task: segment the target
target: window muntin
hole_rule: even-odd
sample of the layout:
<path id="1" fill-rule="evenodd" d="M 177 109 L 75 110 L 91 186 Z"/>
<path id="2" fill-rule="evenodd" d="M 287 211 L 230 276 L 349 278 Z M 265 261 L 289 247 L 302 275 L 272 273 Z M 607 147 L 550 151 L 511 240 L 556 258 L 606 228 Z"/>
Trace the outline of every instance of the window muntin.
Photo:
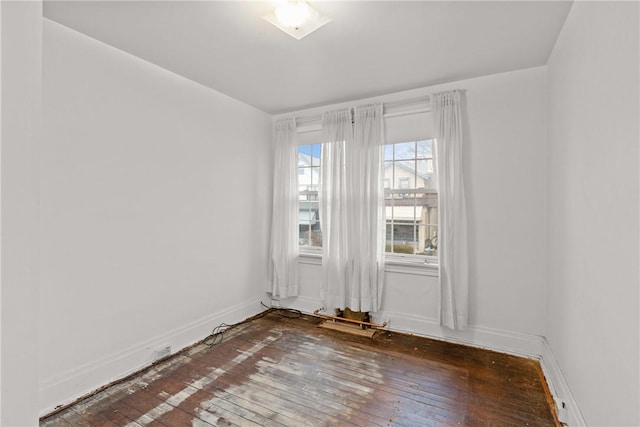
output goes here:
<path id="1" fill-rule="evenodd" d="M 322 247 L 322 237 L 320 225 L 318 194 L 320 171 L 320 162 L 321 144 L 307 144 L 298 146 L 298 186 L 299 208 L 298 222 L 299 224 L 299 245 L 303 247 Z"/>

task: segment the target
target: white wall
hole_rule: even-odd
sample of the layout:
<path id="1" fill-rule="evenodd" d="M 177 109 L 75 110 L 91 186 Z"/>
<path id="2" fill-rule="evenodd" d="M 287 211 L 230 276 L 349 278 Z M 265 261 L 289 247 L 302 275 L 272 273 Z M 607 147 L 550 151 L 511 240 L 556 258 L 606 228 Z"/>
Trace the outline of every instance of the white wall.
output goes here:
<path id="1" fill-rule="evenodd" d="M 545 291 L 545 173 L 547 126 L 546 119 L 546 75 L 544 66 L 462 81 L 360 101 L 380 100 L 386 102 L 402 99 L 410 99 L 441 90 L 458 88 L 465 90 L 467 116 L 464 130 L 466 134 L 464 168 L 468 205 L 470 244 L 470 331 L 456 333 L 437 327 L 439 294 L 437 277 L 387 272 L 381 319 L 391 319 L 391 328 L 429 335 L 441 336 L 481 344 L 489 344 L 481 334 L 492 333 L 509 337 L 507 344 L 496 342 L 490 344 L 513 351 L 539 354 L 539 348 L 509 347 L 514 340 L 539 339 L 544 335 Z M 290 303 L 301 308 L 319 307 L 320 266 L 304 264 L 301 273 L 300 301 Z M 338 105 L 292 113 L 297 116 L 306 116 Z"/>
<path id="2" fill-rule="evenodd" d="M 38 403 L 36 398 L 38 386 L 38 303 L 38 153 L 40 142 L 41 84 L 42 58 L 42 3 L 37 1 L 23 2 L 2 1 L 0 5 L 1 17 L 0 25 L 1 55 L 0 86 L 2 90 L 0 119 L 1 125 L 0 141 L 1 173 L 1 213 L 2 251 L 0 260 L 1 306 L 1 350 L 0 425 L 10 427 L 35 426 L 38 422 Z"/>
<path id="3" fill-rule="evenodd" d="M 206 336 L 219 322 L 234 322 L 261 311 L 259 303 L 265 281 L 271 186 L 271 116 L 51 21 L 44 20 L 44 138 L 41 163 L 41 189 L 40 408 L 43 412 L 149 363 L 154 349 L 168 343 L 175 350 Z"/>
<path id="4" fill-rule="evenodd" d="M 638 2 L 575 2 L 550 58 L 548 66 L 549 94 L 549 203 L 548 254 L 549 271 L 546 330 L 551 348 L 588 425 L 599 426 L 639 425 L 638 348 L 639 329 L 638 306 L 639 215 L 638 104 L 639 89 Z"/>

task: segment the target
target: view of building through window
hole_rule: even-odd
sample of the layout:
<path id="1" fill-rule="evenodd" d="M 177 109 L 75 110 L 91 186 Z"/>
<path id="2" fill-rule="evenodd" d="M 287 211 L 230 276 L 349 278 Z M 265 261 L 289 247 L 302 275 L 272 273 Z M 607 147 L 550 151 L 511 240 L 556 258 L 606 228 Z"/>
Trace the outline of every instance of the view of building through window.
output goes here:
<path id="1" fill-rule="evenodd" d="M 312 144 L 308 145 L 300 145 L 298 151 L 298 178 L 299 200 L 299 244 L 303 246 L 322 247 L 322 236 L 320 228 L 320 223 L 318 197 L 318 192 L 320 172 L 321 144 Z"/>
<path id="2" fill-rule="evenodd" d="M 438 200 L 436 180 L 433 161 L 433 147 L 432 140 L 421 140 L 384 145 L 384 173 L 386 232 L 386 253 L 430 256 L 437 256 L 437 204 Z M 299 222 L 299 244 L 303 246 L 322 247 L 322 236 L 320 225 L 318 194 L 320 174 L 321 144 L 299 145 L 298 154 Z"/>
<path id="3" fill-rule="evenodd" d="M 386 252 L 400 254 L 407 254 L 437 256 L 437 204 L 438 200 L 436 180 L 433 161 L 432 140 L 422 140 L 384 145 L 384 172 L 386 227 Z"/>

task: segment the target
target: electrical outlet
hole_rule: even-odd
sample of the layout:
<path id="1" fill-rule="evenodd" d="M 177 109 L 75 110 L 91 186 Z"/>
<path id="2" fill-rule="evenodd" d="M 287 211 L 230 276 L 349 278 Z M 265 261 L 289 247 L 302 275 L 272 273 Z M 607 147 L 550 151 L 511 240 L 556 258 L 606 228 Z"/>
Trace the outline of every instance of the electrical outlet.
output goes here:
<path id="1" fill-rule="evenodd" d="M 158 348 L 153 352 L 153 360 L 156 361 L 171 355 L 171 347 L 170 345 L 166 345 Z"/>

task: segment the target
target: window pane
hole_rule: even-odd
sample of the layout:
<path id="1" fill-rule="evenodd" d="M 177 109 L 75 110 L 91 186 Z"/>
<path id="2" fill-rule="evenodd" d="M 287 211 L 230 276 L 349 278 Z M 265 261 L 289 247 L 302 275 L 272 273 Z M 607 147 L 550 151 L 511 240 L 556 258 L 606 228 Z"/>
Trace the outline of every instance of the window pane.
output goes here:
<path id="1" fill-rule="evenodd" d="M 427 173 L 427 159 L 421 159 L 416 161 L 417 184 L 417 188 L 422 188 L 426 187 Z"/>
<path id="2" fill-rule="evenodd" d="M 317 192 L 307 192 L 307 199 L 301 199 L 299 206 L 299 212 L 298 216 L 299 226 L 299 244 L 306 246 L 321 246 L 322 242 L 319 217 L 317 196 Z"/>
<path id="3" fill-rule="evenodd" d="M 384 159 L 385 161 L 389 160 L 393 160 L 393 152 L 394 146 L 393 144 L 389 144 L 384 146 Z"/>
<path id="4" fill-rule="evenodd" d="M 416 176 L 417 183 L 416 188 L 435 188 L 435 178 L 432 167 L 432 159 L 425 159 L 416 161 L 417 169 L 417 178 Z"/>
<path id="5" fill-rule="evenodd" d="M 312 163 L 313 166 L 319 166 L 320 164 L 321 150 L 321 144 L 313 144 L 311 149 Z"/>
<path id="6" fill-rule="evenodd" d="M 389 161 L 385 161 L 384 164 L 384 180 L 389 182 L 389 187 L 385 184 L 385 188 L 391 188 L 392 188 L 394 176 L 394 162 Z"/>
<path id="7" fill-rule="evenodd" d="M 425 255 L 432 256 L 437 256 L 438 254 L 437 220 L 437 206 L 432 208 L 427 208 L 425 213 L 426 215 L 426 224 L 424 227 L 424 249 Z"/>
<path id="8" fill-rule="evenodd" d="M 385 248 L 386 252 L 402 254 L 415 254 L 414 234 L 415 224 L 412 222 L 403 222 L 405 221 L 395 222 L 387 222 L 387 238 Z"/>
<path id="9" fill-rule="evenodd" d="M 303 146 L 298 146 L 298 165 L 299 167 L 311 165 L 309 153 L 310 153 L 310 146 L 306 145 L 301 145 Z"/>
<path id="10" fill-rule="evenodd" d="M 307 190 L 310 185 L 311 185 L 311 181 L 312 177 L 311 168 L 307 167 L 303 168 L 298 168 L 302 170 L 302 174 L 298 173 L 298 186 L 301 192 L 302 191 Z"/>
<path id="11" fill-rule="evenodd" d="M 385 195 L 386 235 L 386 245 L 385 249 L 387 253 L 420 255 L 425 256 L 437 256 L 437 194 L 434 190 L 428 189 L 420 191 L 410 189 L 407 193 L 397 188 L 386 190 Z"/>
<path id="12" fill-rule="evenodd" d="M 413 161 L 402 161 L 396 162 L 395 170 L 396 182 L 397 188 L 402 189 L 412 188 L 416 188 L 416 162 L 412 160 Z"/>
<path id="13" fill-rule="evenodd" d="M 308 189 L 313 191 L 317 191 L 318 190 L 319 182 L 320 169 L 319 165 L 314 167 L 310 168 L 310 176 L 311 174 L 310 184 Z"/>
<path id="14" fill-rule="evenodd" d="M 417 158 L 431 158 L 433 157 L 432 150 L 432 140 L 423 140 L 421 141 L 417 141 L 417 148 L 416 150 Z"/>
<path id="15" fill-rule="evenodd" d="M 395 160 L 399 160 L 412 159 L 416 157 L 416 143 L 412 141 L 413 142 L 407 142 L 394 144 Z"/>

